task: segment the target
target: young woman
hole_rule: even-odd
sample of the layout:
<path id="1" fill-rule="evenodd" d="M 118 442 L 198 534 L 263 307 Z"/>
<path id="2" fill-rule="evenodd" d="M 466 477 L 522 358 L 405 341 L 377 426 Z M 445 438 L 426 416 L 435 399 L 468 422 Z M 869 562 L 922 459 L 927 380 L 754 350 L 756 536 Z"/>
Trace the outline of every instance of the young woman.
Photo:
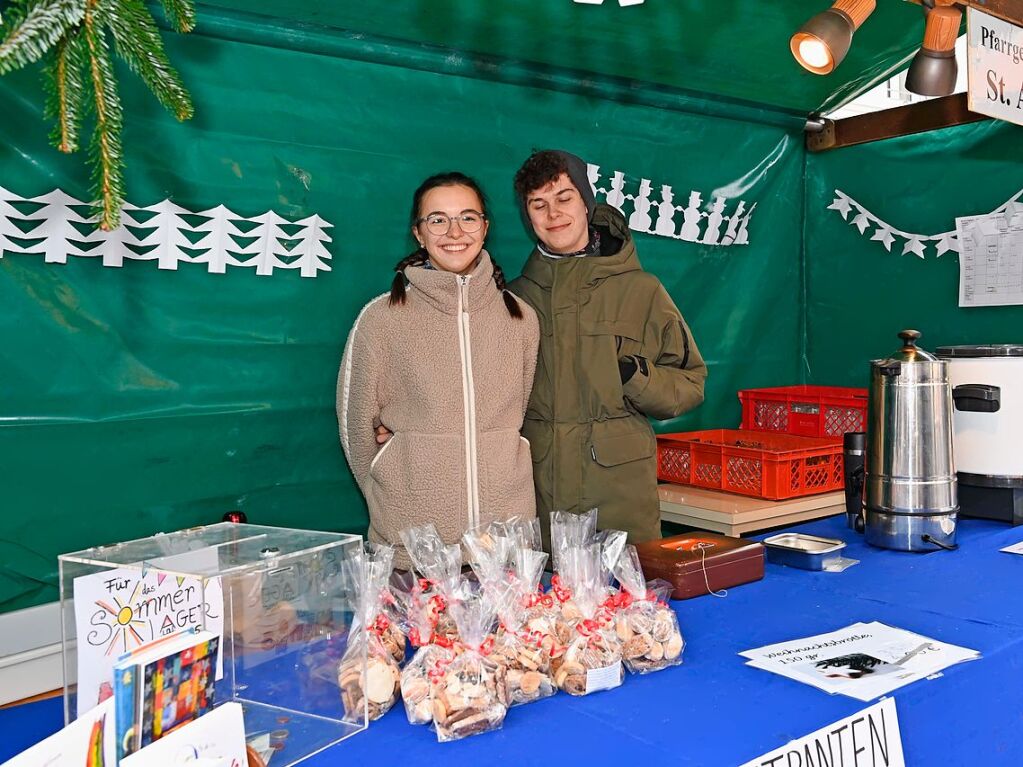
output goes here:
<path id="1" fill-rule="evenodd" d="M 414 194 L 410 230 L 421 247 L 397 264 L 391 291 L 366 304 L 350 333 L 339 372 L 337 402 L 341 441 L 352 472 L 367 501 L 370 519 L 369 538 L 398 547 L 397 567 L 409 566 L 398 537 L 401 529 L 433 522 L 446 544 L 457 543 L 466 529 L 511 516 L 536 515 L 529 444 L 519 434 L 534 375 L 539 337 L 538 322 L 533 310 L 506 290 L 503 272 L 483 247 L 489 226 L 485 196 L 476 182 L 461 173 L 444 173 L 427 178 Z"/>

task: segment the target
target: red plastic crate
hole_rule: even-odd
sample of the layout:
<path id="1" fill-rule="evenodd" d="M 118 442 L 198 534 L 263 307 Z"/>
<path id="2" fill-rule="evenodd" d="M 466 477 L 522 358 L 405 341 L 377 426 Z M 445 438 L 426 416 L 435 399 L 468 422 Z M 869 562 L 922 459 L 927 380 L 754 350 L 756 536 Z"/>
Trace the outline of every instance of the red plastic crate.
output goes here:
<path id="1" fill-rule="evenodd" d="M 842 444 L 834 439 L 801 437 L 782 434 L 744 430 L 706 430 L 694 432 L 659 435 L 657 439 L 658 478 L 664 481 L 710 488 L 772 500 L 779 500 L 838 490 L 844 487 Z"/>
<path id="2" fill-rule="evenodd" d="M 742 420 L 740 429 L 777 432 L 810 437 L 828 437 L 841 438 L 845 432 L 861 432 L 866 430 L 868 393 L 866 389 L 828 386 L 797 385 L 780 387 L 740 390 L 738 395 L 742 405 Z"/>

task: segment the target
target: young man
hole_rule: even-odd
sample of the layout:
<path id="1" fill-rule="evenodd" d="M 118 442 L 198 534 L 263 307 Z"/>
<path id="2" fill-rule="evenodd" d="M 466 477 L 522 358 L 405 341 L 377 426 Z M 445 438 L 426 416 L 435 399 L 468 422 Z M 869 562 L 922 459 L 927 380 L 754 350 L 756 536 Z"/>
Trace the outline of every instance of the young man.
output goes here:
<path id="1" fill-rule="evenodd" d="M 701 404 L 707 368 L 682 317 L 659 280 L 641 268 L 624 216 L 608 205 L 596 205 L 583 160 L 560 150 L 534 152 L 515 175 L 514 188 L 524 217 L 538 241 L 522 272 L 509 288 L 537 310 L 541 331 L 537 370 L 522 432 L 531 445 L 537 503 L 545 545 L 549 549 L 549 515 L 554 509 L 580 513 L 597 506 L 599 528 L 627 530 L 631 543 L 660 537 L 659 504 L 656 483 L 656 440 L 647 416 L 669 420 Z"/>

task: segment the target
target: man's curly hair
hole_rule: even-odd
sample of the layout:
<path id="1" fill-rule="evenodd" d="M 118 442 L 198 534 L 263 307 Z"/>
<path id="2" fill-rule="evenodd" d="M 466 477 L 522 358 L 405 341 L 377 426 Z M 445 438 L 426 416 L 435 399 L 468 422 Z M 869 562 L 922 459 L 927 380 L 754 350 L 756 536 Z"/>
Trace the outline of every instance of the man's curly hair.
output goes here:
<path id="1" fill-rule="evenodd" d="M 539 150 L 533 152 L 516 173 L 513 184 L 515 193 L 521 205 L 525 206 L 529 194 L 548 185 L 560 176 L 569 172 L 568 165 L 564 157 L 555 151 L 549 150 Z"/>

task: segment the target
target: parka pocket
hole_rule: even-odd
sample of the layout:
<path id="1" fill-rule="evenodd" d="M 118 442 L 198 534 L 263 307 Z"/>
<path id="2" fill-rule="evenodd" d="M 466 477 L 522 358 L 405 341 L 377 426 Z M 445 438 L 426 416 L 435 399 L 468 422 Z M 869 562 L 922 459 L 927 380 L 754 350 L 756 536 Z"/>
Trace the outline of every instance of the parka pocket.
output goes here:
<path id="1" fill-rule="evenodd" d="M 648 422 L 641 415 L 593 423 L 590 442 L 592 460 L 584 462 L 583 473 L 582 508 L 598 507 L 600 511 L 600 524 L 605 528 L 626 530 L 633 542 L 655 537 L 659 518 L 657 494 L 656 465 L 656 439 Z"/>
<path id="2" fill-rule="evenodd" d="M 594 423 L 591 438 L 591 454 L 594 461 L 602 467 L 612 467 L 652 457 L 656 449 L 656 439 L 649 428 L 638 427 L 632 417 L 610 421 Z"/>
<path id="3" fill-rule="evenodd" d="M 600 320 L 586 322 L 580 332 L 579 347 L 580 391 L 583 397 L 584 415 L 594 419 L 616 418 L 630 411 L 626 402 L 618 366 L 618 358 L 640 353 L 641 348 L 639 323 L 615 320 Z"/>
<path id="4" fill-rule="evenodd" d="M 610 336 L 615 339 L 616 356 L 642 353 L 642 323 L 633 320 L 615 319 L 604 319 L 586 320 L 584 317 L 583 322 L 586 327 L 582 332 L 587 335 Z"/>

